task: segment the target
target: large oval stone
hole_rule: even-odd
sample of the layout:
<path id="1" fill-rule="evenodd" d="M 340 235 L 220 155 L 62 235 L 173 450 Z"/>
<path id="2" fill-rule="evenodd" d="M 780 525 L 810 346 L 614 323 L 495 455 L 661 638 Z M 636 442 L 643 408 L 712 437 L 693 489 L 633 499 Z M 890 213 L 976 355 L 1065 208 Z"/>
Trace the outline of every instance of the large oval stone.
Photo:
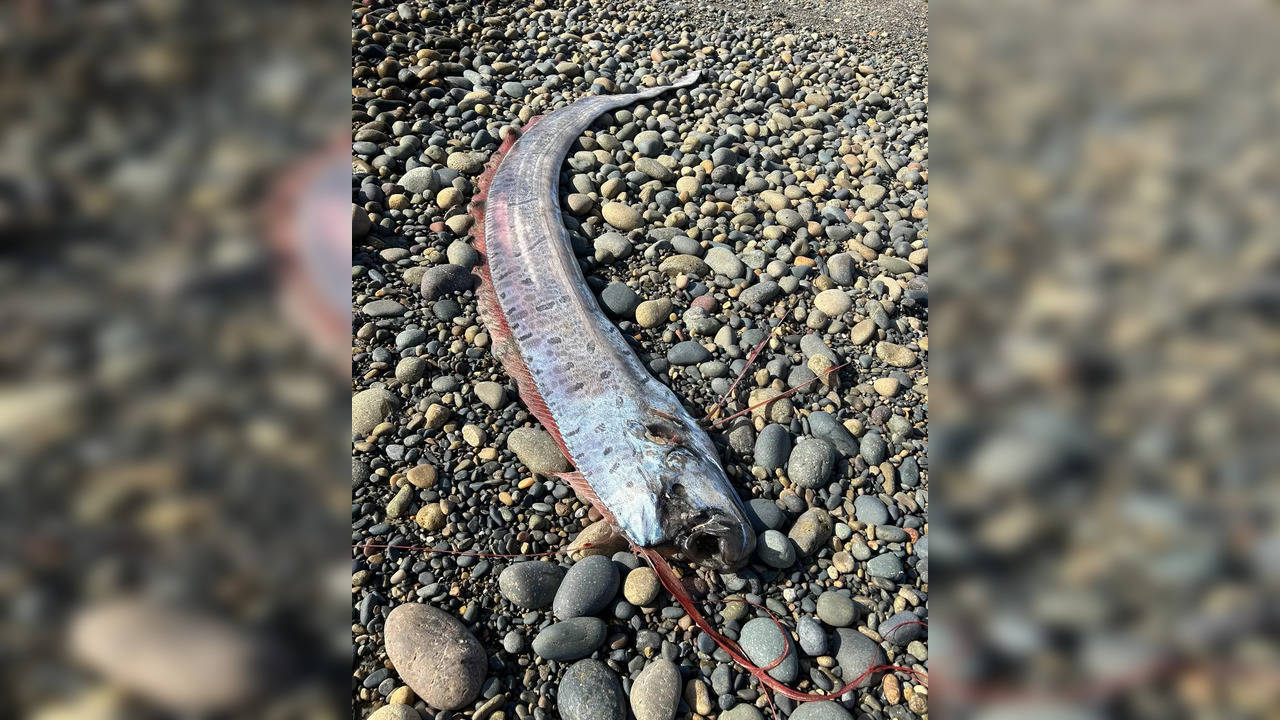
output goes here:
<path id="1" fill-rule="evenodd" d="M 405 683 L 427 704 L 442 710 L 452 710 L 468 704 L 478 696 L 487 673 L 487 660 L 483 647 L 461 621 L 451 614 L 425 604 L 407 603 L 394 608 L 387 618 L 384 634 L 388 658 Z"/>

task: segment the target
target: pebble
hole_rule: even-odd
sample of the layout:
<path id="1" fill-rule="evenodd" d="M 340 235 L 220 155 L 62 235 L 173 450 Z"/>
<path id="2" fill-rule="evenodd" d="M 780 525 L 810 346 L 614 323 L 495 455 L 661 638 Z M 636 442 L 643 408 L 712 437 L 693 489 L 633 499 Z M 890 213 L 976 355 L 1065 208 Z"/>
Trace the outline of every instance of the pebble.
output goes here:
<path id="1" fill-rule="evenodd" d="M 421 715 L 413 708 L 408 705 L 402 704 L 388 704 L 378 709 L 368 716 L 367 720 L 421 720 Z"/>
<path id="2" fill-rule="evenodd" d="M 585 557 L 570 567 L 553 598 L 553 613 L 558 617 L 564 619 L 595 614 L 604 608 L 616 595 L 620 581 L 617 567 L 609 558 L 602 555 Z"/>
<path id="3" fill-rule="evenodd" d="M 852 300 L 845 291 L 837 288 L 821 291 L 814 299 L 814 306 L 829 317 L 835 318 L 841 316 L 852 308 Z"/>
<path id="4" fill-rule="evenodd" d="M 634 208 L 626 204 L 617 202 L 605 202 L 602 208 L 602 215 L 605 221 L 617 229 L 625 232 L 639 228 L 643 222 L 641 213 Z"/>
<path id="5" fill-rule="evenodd" d="M 772 678 L 784 683 L 792 682 L 799 676 L 799 662 L 792 643 L 771 618 L 757 618 L 748 621 L 742 628 L 738 642 L 749 659 L 758 666 L 763 666 L 772 662 L 785 652 L 787 657 L 768 673 Z"/>
<path id="6" fill-rule="evenodd" d="M 659 658 L 649 663 L 636 677 L 632 685 L 630 695 L 630 704 L 635 720 L 673 720 L 681 698 L 681 677 L 679 669 L 675 663 L 665 658 Z"/>
<path id="7" fill-rule="evenodd" d="M 787 520 L 786 515 L 777 505 L 774 501 L 766 498 L 754 498 L 744 503 L 744 509 L 753 528 L 758 534 L 768 529 L 780 530 Z"/>
<path id="8" fill-rule="evenodd" d="M 798 643 L 802 652 L 811 657 L 818 657 L 828 654 L 828 643 L 826 631 L 818 621 L 812 616 L 804 615 L 799 618 L 796 624 L 796 628 Z"/>
<path id="9" fill-rule="evenodd" d="M 676 344 L 669 349 L 666 357 L 668 362 L 677 366 L 684 366 L 695 365 L 710 359 L 711 355 L 698 341 L 688 340 Z"/>
<path id="10" fill-rule="evenodd" d="M 878 465 L 886 459 L 888 451 L 887 445 L 881 435 L 876 432 L 867 432 L 861 439 L 859 443 L 859 452 L 862 458 L 870 465 Z"/>
<path id="11" fill-rule="evenodd" d="M 703 276 L 707 274 L 710 268 L 700 257 L 690 254 L 678 254 L 667 258 L 659 264 L 658 270 L 668 276 L 685 275 Z"/>
<path id="12" fill-rule="evenodd" d="M 790 480 L 798 486 L 804 488 L 814 488 L 824 485 L 830 476 L 835 458 L 835 449 L 831 443 L 821 438 L 801 437 L 791 452 L 787 465 L 787 474 Z"/>
<path id="13" fill-rule="evenodd" d="M 782 291 L 779 285 L 775 282 L 766 280 L 758 283 L 747 288 L 740 294 L 739 298 L 743 304 L 749 306 L 757 304 L 763 305 L 772 302 L 782 295 Z"/>
<path id="14" fill-rule="evenodd" d="M 802 556 L 808 556 L 824 545 L 830 540 L 833 528 L 830 514 L 821 508 L 813 507 L 804 512 L 796 521 L 787 535 L 794 543 Z"/>
<path id="15" fill-rule="evenodd" d="M 395 607 L 387 617 L 384 633 L 387 656 L 402 680 L 429 706 L 442 710 L 452 710 L 471 703 L 479 694 L 488 670 L 487 655 L 479 641 L 455 616 L 431 606 L 417 603 L 407 603 Z"/>
<path id="16" fill-rule="evenodd" d="M 500 592 L 505 599 L 521 608 L 538 609 L 550 607 L 565 576 L 564 568 L 550 562 L 534 561 L 522 561 L 511 564 L 500 573 L 498 579 Z"/>
<path id="17" fill-rule="evenodd" d="M 890 520 L 889 512 L 884 502 L 877 497 L 866 495 L 860 495 L 854 500 L 855 516 L 858 521 L 873 525 L 886 525 Z"/>
<path id="18" fill-rule="evenodd" d="M 367 303 L 361 307 L 361 312 L 366 315 L 375 318 L 397 317 L 407 312 L 407 308 L 397 301 L 388 298 L 384 298 Z"/>
<path id="19" fill-rule="evenodd" d="M 428 300 L 435 300 L 449 293 L 460 292 L 470 289 L 473 284 L 474 277 L 467 269 L 457 265 L 446 264 L 432 266 L 423 273 L 420 288 L 422 295 Z"/>
<path id="20" fill-rule="evenodd" d="M 593 653 L 605 641 L 607 629 L 604 621 L 595 617 L 574 617 L 553 624 L 542 630 L 534 639 L 531 646 L 534 653 L 543 659 L 561 662 L 581 659 Z"/>
<path id="21" fill-rule="evenodd" d="M 594 249 L 594 256 L 597 262 L 609 263 L 629 257 L 633 251 L 633 247 L 630 241 L 620 234 L 615 232 L 606 232 L 596 238 L 593 245 Z"/>
<path id="22" fill-rule="evenodd" d="M 865 569 L 868 575 L 884 579 L 893 580 L 901 576 L 903 572 L 902 562 L 895 554 L 886 552 L 874 557 L 866 563 Z"/>
<path id="23" fill-rule="evenodd" d="M 831 413 L 823 411 L 816 411 L 809 414 L 808 419 L 811 433 L 815 437 L 821 438 L 831 443 L 837 451 L 846 456 L 852 456 L 858 454 L 858 442 L 844 425 Z"/>
<path id="24" fill-rule="evenodd" d="M 838 703 L 829 700 L 825 701 L 800 703 L 790 715 L 790 720 L 853 720 L 853 716 Z"/>
<path id="25" fill-rule="evenodd" d="M 629 572 L 624 583 L 623 593 L 628 602 L 642 607 L 651 605 L 658 595 L 661 585 L 655 572 L 650 567 L 637 567 Z"/>
<path id="26" fill-rule="evenodd" d="M 740 703 L 719 715 L 718 720 L 765 720 L 764 716 L 760 710 L 753 706 L 745 703 Z"/>
<path id="27" fill-rule="evenodd" d="M 917 360 L 916 353 L 904 346 L 884 341 L 876 343 L 875 354 L 880 360 L 889 365 L 901 368 L 909 368 L 916 364 Z"/>
<path id="28" fill-rule="evenodd" d="M 641 302 L 635 309 L 635 317 L 637 324 L 645 328 L 653 328 L 667 323 L 673 307 L 672 301 L 667 298 L 658 298 Z"/>
<path id="29" fill-rule="evenodd" d="M 650 130 L 645 130 L 636 135 L 634 141 L 637 151 L 642 155 L 648 157 L 656 157 L 661 153 L 665 146 L 660 133 Z"/>
<path id="30" fill-rule="evenodd" d="M 868 318 L 855 324 L 850 333 L 851 342 L 856 346 L 866 344 L 874 335 L 876 331 L 876 325 L 873 319 Z"/>
<path id="31" fill-rule="evenodd" d="M 888 663 L 885 653 L 877 643 L 854 629 L 842 628 L 836 630 L 836 638 L 835 655 L 841 671 L 841 676 L 846 683 L 852 682 L 872 667 Z M 863 688 L 871 686 L 877 673 L 872 673 L 863 679 L 856 687 Z"/>
<path id="32" fill-rule="evenodd" d="M 542 475 L 547 476 L 568 471 L 570 467 L 568 461 L 551 435 L 541 428 L 521 427 L 511 431 L 507 438 L 507 446 L 530 471 Z"/>
<path id="33" fill-rule="evenodd" d="M 746 276 L 746 267 L 739 258 L 726 248 L 720 247 L 712 247 L 705 255 L 704 260 L 709 267 L 717 274 L 733 279 L 739 279 Z"/>
<path id="34" fill-rule="evenodd" d="M 638 295 L 625 283 L 616 280 L 609 283 L 601 293 L 601 304 L 606 311 L 616 317 L 625 318 L 633 317 L 633 313 L 640 302 Z"/>
<path id="35" fill-rule="evenodd" d="M 474 393 L 479 400 L 491 409 L 498 410 L 506 406 L 507 400 L 507 391 L 505 387 L 497 382 L 484 381 L 477 383 L 474 387 Z"/>
<path id="36" fill-rule="evenodd" d="M 788 537 L 777 530 L 770 529 L 764 531 L 758 538 L 756 553 L 762 562 L 773 568 L 784 569 L 794 564 L 796 560 L 796 551 L 791 541 Z"/>
<path id="37" fill-rule="evenodd" d="M 387 419 L 399 404 L 395 395 L 385 388 L 371 388 L 359 392 L 352 396 L 352 433 L 356 435 L 368 435 L 381 423 Z"/>
<path id="38" fill-rule="evenodd" d="M 857 612 L 857 606 L 845 593 L 833 590 L 828 590 L 819 595 L 816 605 L 817 616 L 823 622 L 833 627 L 848 627 L 854 622 Z"/>
<path id="39" fill-rule="evenodd" d="M 602 662 L 592 659 L 583 659 L 568 668 L 561 679 L 558 687 L 556 703 L 560 716 L 563 720 L 626 720 L 626 704 L 621 685 L 616 675 Z"/>
<path id="40" fill-rule="evenodd" d="M 785 427 L 779 424 L 774 423 L 765 426 L 756 439 L 753 454 L 755 464 L 769 471 L 782 468 L 790 455 L 791 449 L 791 436 Z"/>
<path id="41" fill-rule="evenodd" d="M 399 180 L 399 184 L 410 193 L 428 195 L 439 189 L 436 175 L 433 169 L 428 167 L 417 167 L 405 173 Z"/>
<path id="42" fill-rule="evenodd" d="M 917 615 L 909 611 L 900 611 L 881 622 L 877 629 L 877 633 L 887 641 L 895 645 L 904 646 L 923 636 L 925 629 Z"/>

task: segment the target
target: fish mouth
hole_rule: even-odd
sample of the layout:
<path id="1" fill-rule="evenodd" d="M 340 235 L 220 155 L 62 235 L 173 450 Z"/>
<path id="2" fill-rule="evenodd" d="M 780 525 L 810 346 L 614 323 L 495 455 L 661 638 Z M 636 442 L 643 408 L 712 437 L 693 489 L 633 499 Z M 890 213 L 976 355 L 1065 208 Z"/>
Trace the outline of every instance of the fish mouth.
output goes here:
<path id="1" fill-rule="evenodd" d="M 720 512 L 702 515 L 694 526 L 678 542 L 681 551 L 689 561 L 706 566 L 721 572 L 731 572 L 744 565 L 755 547 L 756 540 L 754 534 L 742 522 L 736 522 Z"/>

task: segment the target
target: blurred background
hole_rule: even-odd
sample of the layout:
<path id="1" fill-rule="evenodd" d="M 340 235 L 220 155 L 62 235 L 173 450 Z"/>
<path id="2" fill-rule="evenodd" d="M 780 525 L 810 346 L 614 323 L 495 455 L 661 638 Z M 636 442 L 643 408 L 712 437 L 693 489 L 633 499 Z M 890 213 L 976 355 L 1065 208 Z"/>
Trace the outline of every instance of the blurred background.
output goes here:
<path id="1" fill-rule="evenodd" d="M 0 406 L 0 716 L 24 718 L 345 717 L 350 634 L 346 587 L 349 489 L 342 472 L 347 433 L 348 219 L 346 7 L 314 2 L 79 2 L 23 0 L 0 8 Z"/>
<path id="2" fill-rule="evenodd" d="M 931 699 L 941 717 L 1003 718 L 1188 717 L 1215 718 L 1280 717 L 1280 647 L 1277 643 L 1280 487 L 1276 471 L 1280 294 L 1280 66 L 1276 43 L 1280 6 L 1273 2 L 1032 2 L 940 0 L 930 3 L 932 152 L 931 457 L 936 575 L 931 613 Z"/>
<path id="3" fill-rule="evenodd" d="M 6 716 L 41 718 L 342 717 L 349 713 L 348 368 L 348 8 L 322 3 L 18 1 L 0 10 L 0 495 L 0 704 Z M 932 356 L 935 585 L 931 621 L 931 693 L 939 718 L 1278 717 L 1280 690 L 1277 425 L 1280 294 L 1277 3 L 934 1 L 930 11 L 933 77 Z"/>

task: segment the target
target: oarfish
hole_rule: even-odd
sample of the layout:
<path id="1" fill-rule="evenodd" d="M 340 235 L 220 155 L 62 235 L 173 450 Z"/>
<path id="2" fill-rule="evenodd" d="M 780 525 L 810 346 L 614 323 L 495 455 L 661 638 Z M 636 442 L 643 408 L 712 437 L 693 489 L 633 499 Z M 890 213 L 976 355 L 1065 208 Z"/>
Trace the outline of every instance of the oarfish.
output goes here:
<path id="1" fill-rule="evenodd" d="M 521 400 L 552 436 L 577 471 L 560 476 L 600 508 L 635 547 L 677 550 L 691 561 L 723 571 L 741 567 L 755 547 L 756 539 L 738 496 L 727 479 L 711 440 L 668 387 L 651 377 L 616 327 L 605 317 L 586 284 L 560 215 L 558 193 L 560 167 L 570 147 L 595 118 L 606 112 L 696 82 L 696 71 L 668 86 L 648 88 L 635 93 L 584 98 L 527 124 L 521 133 L 509 135 L 485 171 L 472 206 L 474 243 L 483 260 L 477 267 L 480 315 L 490 332 L 496 357 L 517 383 Z"/>

